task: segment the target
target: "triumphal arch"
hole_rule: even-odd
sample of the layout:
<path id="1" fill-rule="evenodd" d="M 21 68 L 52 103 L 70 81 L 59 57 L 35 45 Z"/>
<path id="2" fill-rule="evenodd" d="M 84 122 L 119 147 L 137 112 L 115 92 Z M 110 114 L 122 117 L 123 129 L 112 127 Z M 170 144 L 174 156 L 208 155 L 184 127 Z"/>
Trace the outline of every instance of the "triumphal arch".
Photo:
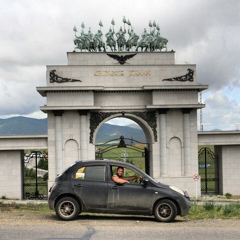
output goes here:
<path id="1" fill-rule="evenodd" d="M 150 31 L 145 30 L 140 37 L 134 32 L 130 22 L 124 20 L 124 25 L 119 31 L 115 33 L 113 21 L 108 33 L 102 34 L 101 21 L 99 24 L 100 28 L 95 35 L 90 30 L 85 34 L 83 23 L 81 34 L 77 35 L 77 28 L 75 27 L 74 51 L 67 53 L 68 65 L 55 65 L 47 66 L 46 86 L 37 87 L 37 91 L 47 99 L 46 104 L 40 109 L 48 114 L 48 143 L 49 165 L 49 186 L 53 183 L 56 176 L 77 160 L 95 159 L 95 139 L 99 128 L 107 121 L 113 118 L 120 117 L 130 118 L 142 127 L 149 145 L 150 175 L 163 183 L 173 184 L 177 186 L 188 190 L 191 195 L 195 194 L 196 186 L 192 178 L 198 171 L 197 109 L 204 108 L 204 104 L 199 103 L 198 94 L 209 86 L 197 83 L 196 64 L 175 64 L 175 50 L 167 51 L 167 40 L 160 35 L 160 27 L 154 22 L 150 25 Z"/>

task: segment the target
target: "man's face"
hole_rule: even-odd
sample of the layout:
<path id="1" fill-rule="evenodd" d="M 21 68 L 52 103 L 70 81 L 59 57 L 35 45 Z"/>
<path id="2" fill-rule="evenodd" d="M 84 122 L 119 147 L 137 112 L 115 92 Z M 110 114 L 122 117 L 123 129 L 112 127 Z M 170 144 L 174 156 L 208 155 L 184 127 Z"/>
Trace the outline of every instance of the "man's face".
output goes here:
<path id="1" fill-rule="evenodd" d="M 123 169 L 119 168 L 117 171 L 117 175 L 121 177 L 123 175 L 124 171 Z"/>

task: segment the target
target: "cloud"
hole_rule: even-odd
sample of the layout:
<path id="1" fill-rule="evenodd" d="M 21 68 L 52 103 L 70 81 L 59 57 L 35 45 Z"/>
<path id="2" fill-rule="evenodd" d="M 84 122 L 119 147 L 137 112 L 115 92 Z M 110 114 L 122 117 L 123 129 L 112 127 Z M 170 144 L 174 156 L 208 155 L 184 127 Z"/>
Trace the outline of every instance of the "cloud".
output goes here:
<path id="1" fill-rule="evenodd" d="M 237 94 L 234 89 L 233 92 L 231 89 L 225 90 L 226 89 L 223 90 L 215 91 L 209 94 L 207 98 L 203 101 L 208 107 L 202 110 L 203 126 L 203 130 L 211 130 L 216 129 L 227 130 L 232 129 L 230 130 L 235 130 L 237 125 L 240 121 L 240 109 L 239 96 L 234 97 L 235 94 Z M 240 90 L 239 88 L 238 91 Z"/>
<path id="2" fill-rule="evenodd" d="M 46 86 L 46 65 L 67 65 L 67 53 L 74 50 L 74 36 L 73 27 L 76 26 L 79 34 L 81 30 L 81 23 L 84 22 L 86 32 L 90 27 L 94 34 L 99 28 L 98 24 L 101 19 L 104 26 L 102 30 L 105 34 L 111 25 L 112 18 L 116 21 L 115 30 L 123 25 L 123 16 L 130 20 L 135 32 L 141 35 L 145 27 L 149 31 L 148 22 L 154 20 L 159 24 L 162 36 L 168 39 L 168 50 L 176 50 L 176 64 L 192 63 L 197 65 L 196 75 L 198 83 L 209 85 L 209 89 L 203 92 L 203 98 L 206 104 L 206 108 L 202 110 L 205 129 L 210 130 L 216 127 L 223 129 L 230 129 L 235 130 L 235 123 L 239 121 L 239 106 L 240 100 L 237 93 L 240 87 L 240 68 L 239 64 L 240 54 L 239 42 L 240 36 L 240 0 L 211 0 L 180 0 L 172 0 L 164 1 L 154 0 L 150 1 L 142 0 L 123 0 L 119 1 L 105 0 L 98 1 L 64 0 L 51 0 L 47 1 L 37 0 L 26 0 L 22 1 L 16 0 L 6 1 L 0 0 L 1 7 L 0 12 L 1 30 L 0 41 L 0 98 L 1 118 L 16 115 L 45 116 L 38 108 L 45 103 L 45 99 L 36 91 L 36 86 Z"/>

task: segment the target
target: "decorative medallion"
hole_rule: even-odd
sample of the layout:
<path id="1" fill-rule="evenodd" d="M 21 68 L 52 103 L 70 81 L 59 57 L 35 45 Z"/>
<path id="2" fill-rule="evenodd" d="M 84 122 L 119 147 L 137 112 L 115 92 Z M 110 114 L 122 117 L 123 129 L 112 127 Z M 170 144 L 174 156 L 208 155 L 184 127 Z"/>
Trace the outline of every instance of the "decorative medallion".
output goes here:
<path id="1" fill-rule="evenodd" d="M 58 76 L 55 72 L 57 71 L 55 70 L 51 70 L 49 74 L 50 78 L 50 82 L 52 83 L 55 82 L 59 83 L 70 82 L 75 82 L 79 81 L 77 82 L 81 82 L 83 81 L 69 78 L 65 78 Z"/>

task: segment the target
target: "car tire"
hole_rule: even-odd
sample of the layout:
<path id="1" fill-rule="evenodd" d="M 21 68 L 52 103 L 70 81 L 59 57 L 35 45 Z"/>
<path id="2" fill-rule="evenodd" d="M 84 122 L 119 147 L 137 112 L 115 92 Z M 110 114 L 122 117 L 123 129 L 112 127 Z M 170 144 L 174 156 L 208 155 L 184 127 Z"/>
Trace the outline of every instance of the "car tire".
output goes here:
<path id="1" fill-rule="evenodd" d="M 153 212 L 156 220 L 160 222 L 171 222 L 176 218 L 177 212 L 177 208 L 175 204 L 170 200 L 166 199 L 164 199 L 157 202 L 154 207 L 154 211 Z"/>
<path id="2" fill-rule="evenodd" d="M 57 216 L 59 219 L 67 221 L 75 219 L 79 214 L 80 212 L 80 207 L 78 203 L 74 198 L 70 197 L 63 197 L 65 198 L 61 198 L 57 203 L 55 207 L 55 211 Z"/>

